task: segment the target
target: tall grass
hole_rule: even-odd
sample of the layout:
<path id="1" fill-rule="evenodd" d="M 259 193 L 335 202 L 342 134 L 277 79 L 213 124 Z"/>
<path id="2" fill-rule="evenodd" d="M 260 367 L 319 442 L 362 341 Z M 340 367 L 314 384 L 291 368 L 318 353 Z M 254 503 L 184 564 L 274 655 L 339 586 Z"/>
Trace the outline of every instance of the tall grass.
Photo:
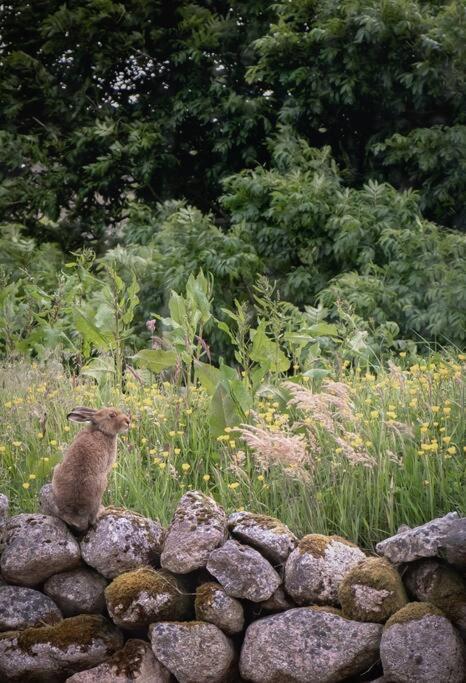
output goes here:
<path id="1" fill-rule="evenodd" d="M 211 495 L 229 511 L 245 509 L 278 516 L 299 535 L 312 532 L 337 533 L 369 547 L 402 524 L 416 525 L 452 510 L 466 512 L 466 460 L 464 446 L 464 357 L 434 357 L 417 363 L 403 358 L 375 375 L 348 368 L 333 378 L 344 391 L 347 408 L 327 399 L 327 423 L 318 410 L 328 386 L 303 384 L 302 390 L 309 400 L 293 401 L 288 387 L 277 386 L 275 393 L 257 398 L 248 420 L 259 439 L 248 444 L 247 431 L 227 431 L 218 439 L 211 438 L 208 420 L 209 397 L 200 387 L 181 391 L 167 382 L 144 385 L 129 381 L 125 395 L 112 386 L 100 388 L 90 381 L 69 377 L 58 364 L 39 365 L 23 362 L 4 365 L 0 373 L 0 491 L 9 495 L 13 512 L 36 510 L 39 488 L 51 478 L 52 470 L 79 427 L 67 421 L 66 415 L 74 405 L 115 405 L 131 412 L 132 429 L 120 438 L 117 461 L 106 496 L 106 503 L 125 506 L 168 523 L 182 492 L 195 487 Z M 304 444 L 305 455 L 293 453 L 293 437 Z M 289 446 L 278 452 L 280 439 Z"/>

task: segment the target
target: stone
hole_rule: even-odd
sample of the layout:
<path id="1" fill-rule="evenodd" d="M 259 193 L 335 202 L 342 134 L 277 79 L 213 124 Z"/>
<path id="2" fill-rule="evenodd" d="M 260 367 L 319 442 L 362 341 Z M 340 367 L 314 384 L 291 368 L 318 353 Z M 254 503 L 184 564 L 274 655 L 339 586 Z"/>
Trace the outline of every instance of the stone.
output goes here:
<path id="1" fill-rule="evenodd" d="M 62 614 L 56 604 L 51 599 L 40 592 L 31 588 L 16 586 L 5 586 L 0 588 L 0 631 L 19 630 L 31 627 L 57 623 L 62 620 Z"/>
<path id="2" fill-rule="evenodd" d="M 127 683 L 131 682 L 138 683 L 169 683 L 172 679 L 170 674 L 163 665 L 158 662 L 153 654 L 150 644 L 145 641 L 137 639 L 129 639 L 124 647 L 113 655 L 109 660 L 91 669 L 77 673 L 66 679 L 66 683 Z"/>
<path id="3" fill-rule="evenodd" d="M 41 487 L 39 494 L 39 512 L 46 515 L 53 516 L 58 518 L 59 516 L 58 510 L 55 501 L 51 483 L 47 483 Z"/>
<path id="4" fill-rule="evenodd" d="M 159 522 L 144 517 L 132 511 L 109 507 L 98 518 L 94 527 L 89 530 L 81 541 L 81 550 L 84 561 L 105 577 L 111 579 L 126 571 L 149 565 L 158 565 L 163 542 L 164 532 Z"/>
<path id="5" fill-rule="evenodd" d="M 378 660 L 378 650 L 382 629 L 380 625 L 351 621 L 325 608 L 306 607 L 292 609 L 282 613 L 265 617 L 254 622 L 247 628 L 240 656 L 240 673 L 243 678 L 254 683 L 275 683 L 289 681 L 295 683 L 334 683 L 366 671 Z"/>
<path id="6" fill-rule="evenodd" d="M 211 498 L 198 491 L 188 491 L 181 499 L 177 507 L 166 537 L 161 558 L 161 566 L 169 571 L 180 574 L 185 574 L 206 566 L 210 552 L 224 543 L 228 536 L 226 515 L 221 507 Z"/>
<path id="7" fill-rule="evenodd" d="M 280 612 L 296 607 L 296 605 L 291 599 L 285 592 L 282 587 L 279 587 L 272 595 L 269 599 L 258 603 L 258 608 L 259 606 L 263 612 L 273 613 Z"/>
<path id="8" fill-rule="evenodd" d="M 182 620 L 192 615 L 192 599 L 179 579 L 165 570 L 154 570 L 150 568 L 143 568 L 121 574 L 112 581 L 105 591 L 105 596 L 108 612 L 115 624 L 129 630 L 142 628 L 156 621 Z"/>
<path id="9" fill-rule="evenodd" d="M 196 620 L 204 621 L 215 625 L 228 635 L 232 635 L 242 631 L 244 624 L 244 610 L 242 604 L 236 599 L 228 595 L 220 585 L 214 582 L 207 582 L 199 586 L 196 591 L 195 606 Z"/>
<path id="10" fill-rule="evenodd" d="M 231 597 L 247 599 L 253 602 L 260 602 L 271 597 L 281 583 L 281 578 L 268 561 L 257 551 L 234 540 L 229 540 L 221 547 L 211 552 L 207 565 L 207 570 L 216 578 Z"/>
<path id="11" fill-rule="evenodd" d="M 238 540 L 253 547 L 274 565 L 283 564 L 297 544 L 298 539 L 287 526 L 274 517 L 247 512 L 236 512 L 228 517 L 228 526 L 232 535 Z"/>
<path id="12" fill-rule="evenodd" d="M 430 558 L 411 563 L 407 566 L 403 576 L 404 582 L 411 595 L 418 601 L 431 603 L 442 611 L 448 617 L 464 636 L 466 636 L 466 583 L 460 574 L 451 567 L 436 559 Z"/>
<path id="13" fill-rule="evenodd" d="M 440 543 L 438 555 L 443 558 L 448 562 L 464 572 L 466 572 L 466 517 L 462 517 L 452 522 L 451 527 L 444 538 Z"/>
<path id="14" fill-rule="evenodd" d="M 380 654 L 385 678 L 392 683 L 463 683 L 465 670 L 464 646 L 458 633 L 442 612 L 429 603 L 409 603 L 388 620 L 384 628 L 380 646 Z"/>
<path id="15" fill-rule="evenodd" d="M 28 514 L 24 513 L 13 517 L 8 521 L 6 529 L 6 544 L 0 560 L 0 565 L 2 573 L 7 582 L 33 587 L 41 583 L 54 574 L 77 567 L 80 562 L 81 556 L 79 544 L 62 521 L 50 516 L 39 514 Z"/>
<path id="16" fill-rule="evenodd" d="M 345 573 L 367 556 L 354 544 L 338 536 L 325 536 L 317 534 L 312 534 L 303 537 L 296 548 L 290 555 L 285 566 L 285 590 L 298 605 L 316 604 L 321 605 L 338 605 L 338 589 Z"/>
<path id="17" fill-rule="evenodd" d="M 78 671 L 96 666 L 104 661 L 123 645 L 123 637 L 120 631 L 100 615 L 84 615 L 66 619 L 55 625 L 10 632 L 0 634 L 0 681 L 5 682 L 23 683 L 30 680 L 43 683 L 60 683 L 67 677 Z"/>
<path id="18" fill-rule="evenodd" d="M 199 621 L 190 622 L 160 622 L 149 626 L 149 632 L 153 652 L 155 656 L 176 678 L 179 683 L 223 683 L 228 680 L 233 664 L 235 652 L 232 642 L 219 628 L 212 624 Z"/>
<path id="19" fill-rule="evenodd" d="M 386 557 L 394 564 L 399 564 L 413 561 L 418 559 L 437 556 L 441 548 L 445 546 L 446 540 L 451 532 L 457 532 L 457 522 L 460 518 L 455 511 L 440 518 L 435 519 L 423 525 L 399 533 L 377 544 L 376 549 L 378 553 Z"/>
<path id="20" fill-rule="evenodd" d="M 0 494 L 0 553 L 2 552 L 4 545 L 4 537 L 8 515 L 9 507 L 9 500 L 7 496 L 3 494 Z"/>
<path id="21" fill-rule="evenodd" d="M 383 558 L 372 557 L 363 560 L 347 572 L 344 576 L 338 590 L 338 598 L 342 608 L 343 615 L 352 620 L 379 623 L 383 623 L 408 602 L 406 592 L 399 574 L 391 564 Z"/>
<path id="22" fill-rule="evenodd" d="M 105 608 L 105 602 L 104 591 L 108 583 L 105 578 L 92 569 L 81 567 L 70 571 L 55 574 L 46 581 L 43 587 L 44 592 L 54 600 L 65 616 L 76 616 L 80 614 L 98 614 L 103 612 Z"/>

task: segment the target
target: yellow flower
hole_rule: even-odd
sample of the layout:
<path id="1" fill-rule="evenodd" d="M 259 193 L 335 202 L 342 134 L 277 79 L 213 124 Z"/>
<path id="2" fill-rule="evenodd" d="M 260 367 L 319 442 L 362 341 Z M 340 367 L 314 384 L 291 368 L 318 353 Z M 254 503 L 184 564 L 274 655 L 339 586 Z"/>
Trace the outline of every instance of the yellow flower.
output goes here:
<path id="1" fill-rule="evenodd" d="M 237 482 L 232 482 L 234 483 L 229 484 L 228 487 L 229 488 L 232 490 L 238 489 L 237 488 L 241 485 Z"/>
<path id="2" fill-rule="evenodd" d="M 226 433 L 230 433 L 232 430 L 232 428 L 227 426 L 226 428 L 225 426 L 224 432 Z"/>
<path id="3" fill-rule="evenodd" d="M 204 475 L 203 476 L 203 480 L 206 482 L 208 482 L 210 479 L 211 478 L 210 475 L 206 474 Z"/>
<path id="4" fill-rule="evenodd" d="M 181 453 L 181 449 L 179 448 L 174 448 L 174 453 L 175 455 L 179 455 Z"/>
<path id="5" fill-rule="evenodd" d="M 158 465 L 158 467 L 162 470 L 166 468 L 166 463 L 164 462 L 159 462 Z"/>
<path id="6" fill-rule="evenodd" d="M 452 455 L 456 453 L 456 448 L 454 446 L 447 448 L 447 452 Z"/>
<path id="7" fill-rule="evenodd" d="M 339 454 L 340 453 L 344 450 L 340 447 L 338 447 L 335 449 L 335 453 Z"/>
<path id="8" fill-rule="evenodd" d="M 387 416 L 391 419 L 395 420 L 397 416 L 395 412 L 391 411 L 388 411 L 387 414 Z"/>
<path id="9" fill-rule="evenodd" d="M 33 480 L 36 479 L 36 474 L 30 474 L 29 477 L 29 479 Z"/>
<path id="10" fill-rule="evenodd" d="M 42 457 L 41 459 L 44 463 L 48 463 L 49 462 L 49 458 L 47 457 Z"/>
<path id="11" fill-rule="evenodd" d="M 423 443 L 422 445 L 421 443 L 421 449 L 424 451 L 429 451 L 430 449 L 430 444 Z"/>
<path id="12" fill-rule="evenodd" d="M 443 408 L 443 413 L 446 415 L 450 415 L 451 411 L 451 408 L 448 406 Z"/>
<path id="13" fill-rule="evenodd" d="M 436 406 L 432 406 L 431 409 L 433 413 L 438 413 L 440 409 L 440 407 L 435 405 Z"/>
<path id="14" fill-rule="evenodd" d="M 151 455 L 155 455 L 157 451 L 157 449 L 153 448 L 149 450 L 149 454 Z"/>
<path id="15" fill-rule="evenodd" d="M 424 480 L 423 483 L 425 486 L 431 485 L 430 484 L 429 480 Z"/>
<path id="16" fill-rule="evenodd" d="M 406 357 L 406 352 L 403 351 L 399 353 L 399 356 L 402 358 Z"/>
<path id="17" fill-rule="evenodd" d="M 66 425 L 64 428 L 64 432 L 68 432 L 70 431 L 70 427 Z"/>
<path id="18" fill-rule="evenodd" d="M 142 439 L 141 437 L 141 444 L 146 444 L 147 442 L 147 438 L 143 437 Z"/>
<path id="19" fill-rule="evenodd" d="M 188 410 L 187 408 L 185 412 L 187 415 L 191 415 L 193 411 L 190 407 Z"/>
<path id="20" fill-rule="evenodd" d="M 112 464 L 112 468 L 115 469 L 119 466 L 118 465 L 116 462 Z"/>
<path id="21" fill-rule="evenodd" d="M 302 381 L 306 383 L 310 381 L 310 377 L 305 375 L 305 376 L 302 377 Z"/>
<path id="22" fill-rule="evenodd" d="M 257 477 L 259 481 L 264 481 L 265 478 L 264 475 L 260 475 Z"/>
<path id="23" fill-rule="evenodd" d="M 370 417 L 375 418 L 377 418 L 379 415 L 379 411 L 375 410 L 371 410 L 373 411 L 370 411 Z"/>
<path id="24" fill-rule="evenodd" d="M 449 444 L 451 440 L 451 436 L 444 436 L 442 439 L 443 442 L 448 445 Z"/>
<path id="25" fill-rule="evenodd" d="M 170 432 L 169 430 L 169 435 L 170 437 L 174 437 L 176 434 L 177 433 L 173 430 L 171 430 Z"/>
<path id="26" fill-rule="evenodd" d="M 2 445 L 1 447 L 0 445 L 0 453 L 4 453 L 6 451 L 6 447 Z"/>
<path id="27" fill-rule="evenodd" d="M 51 446 L 55 446 L 57 445 L 57 441 L 53 439 L 54 440 L 52 440 L 49 442 Z"/>
<path id="28" fill-rule="evenodd" d="M 230 447 L 235 448 L 236 444 L 234 440 L 229 440 L 229 443 Z"/>
<path id="29" fill-rule="evenodd" d="M 28 489 L 30 488 L 30 483 L 28 482 L 24 482 L 22 485 L 23 488 L 27 490 Z"/>
<path id="30" fill-rule="evenodd" d="M 5 406 L 5 408 L 10 408 L 12 407 L 12 403 L 13 402 L 9 401 L 4 404 Z"/>
<path id="31" fill-rule="evenodd" d="M 168 457 L 169 455 L 169 451 L 167 450 L 165 450 L 161 452 L 161 455 L 164 457 Z"/>
<path id="32" fill-rule="evenodd" d="M 22 444 L 22 442 L 20 441 L 13 441 L 12 444 L 14 447 L 20 447 Z"/>
<path id="33" fill-rule="evenodd" d="M 191 469 L 191 465 L 188 463 L 183 463 L 181 466 L 181 470 L 182 468 L 183 472 L 187 472 Z"/>
<path id="34" fill-rule="evenodd" d="M 369 448 L 373 446 L 373 443 L 370 441 L 366 441 L 365 444 L 365 446 Z"/>
<path id="35" fill-rule="evenodd" d="M 409 402 L 409 406 L 413 408 L 417 407 L 417 399 L 414 399 Z"/>

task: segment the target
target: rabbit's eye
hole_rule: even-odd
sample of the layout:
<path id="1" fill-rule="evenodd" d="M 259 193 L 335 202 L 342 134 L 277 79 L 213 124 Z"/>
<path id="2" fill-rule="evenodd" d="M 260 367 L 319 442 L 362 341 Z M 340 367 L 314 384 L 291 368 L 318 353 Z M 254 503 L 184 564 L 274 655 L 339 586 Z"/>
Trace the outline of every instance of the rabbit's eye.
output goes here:
<path id="1" fill-rule="evenodd" d="M 115 412 L 111 412 L 110 415 L 111 419 L 112 418 L 116 417 L 116 413 Z"/>

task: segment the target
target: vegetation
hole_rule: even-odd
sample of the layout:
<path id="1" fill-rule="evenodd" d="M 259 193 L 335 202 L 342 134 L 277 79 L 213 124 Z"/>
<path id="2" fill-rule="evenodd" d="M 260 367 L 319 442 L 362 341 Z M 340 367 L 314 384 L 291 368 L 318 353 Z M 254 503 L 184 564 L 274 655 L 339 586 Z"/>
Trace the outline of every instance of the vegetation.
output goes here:
<path id="1" fill-rule="evenodd" d="M 0 237 L 1 483 L 17 509 L 30 509 L 72 432 L 64 416 L 76 403 L 117 404 L 131 411 L 134 427 L 123 440 L 108 499 L 167 520 L 181 491 L 194 486 L 211 493 L 229 509 L 242 507 L 278 516 L 298 532 L 338 533 L 368 545 L 403 522 L 414 524 L 465 504 L 463 371 L 466 336 L 465 139 L 465 4 L 459 0 L 284 0 L 273 3 L 256 0 L 150 0 L 67 2 L 17 0 L 2 7 L 0 78 Z"/>

